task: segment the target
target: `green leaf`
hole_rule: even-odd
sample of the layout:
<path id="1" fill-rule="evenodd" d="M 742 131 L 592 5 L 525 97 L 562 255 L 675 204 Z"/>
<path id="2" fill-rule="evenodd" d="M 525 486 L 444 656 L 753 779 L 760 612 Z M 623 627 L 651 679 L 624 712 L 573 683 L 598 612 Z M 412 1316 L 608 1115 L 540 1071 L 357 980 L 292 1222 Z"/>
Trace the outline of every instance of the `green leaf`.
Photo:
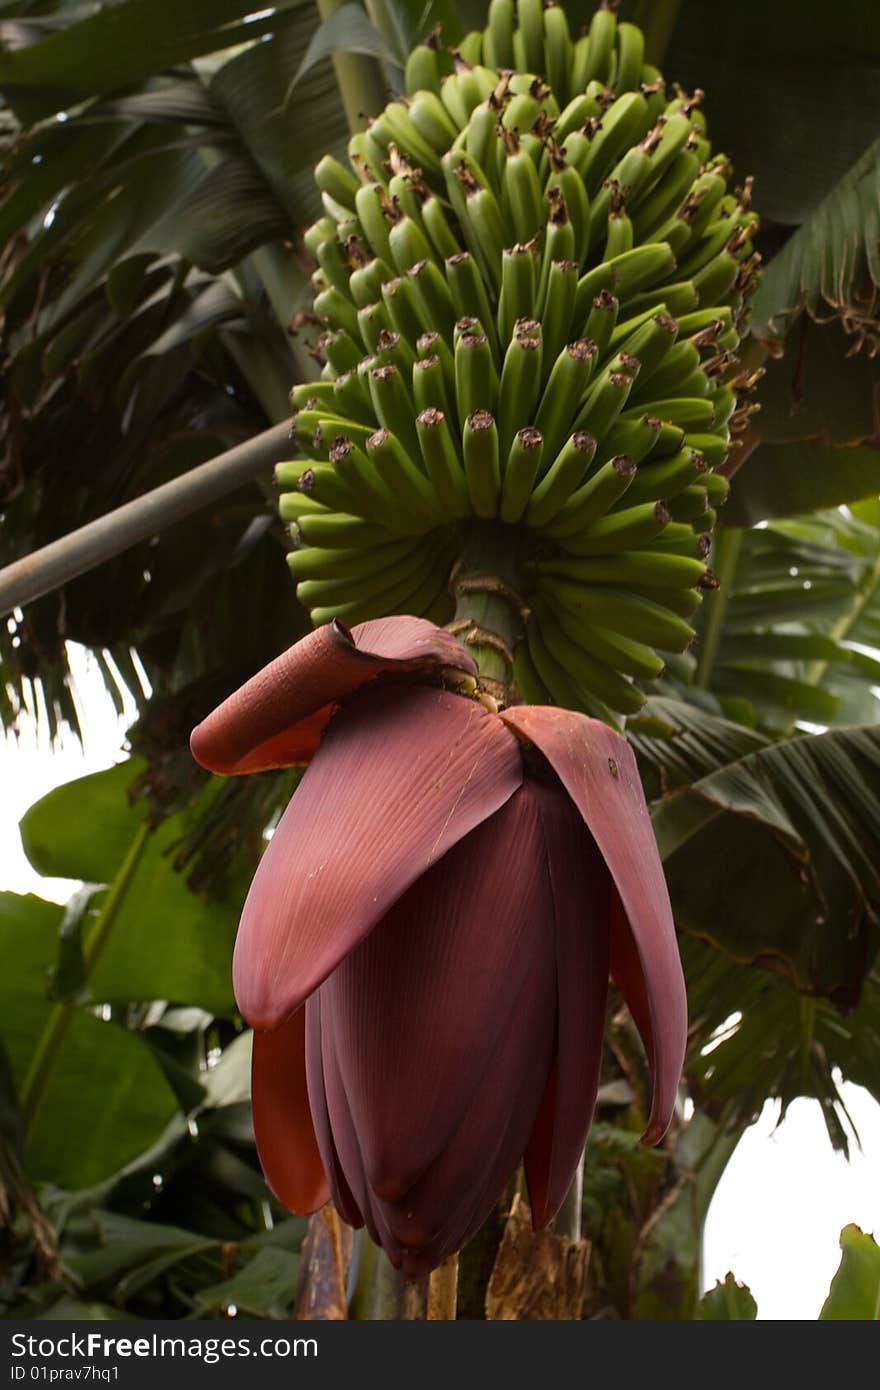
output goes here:
<path id="1" fill-rule="evenodd" d="M 266 1245 L 233 1278 L 197 1291 L 195 1298 L 196 1307 L 201 1317 L 224 1315 L 230 1304 L 236 1307 L 239 1315 L 261 1318 L 284 1318 L 289 1316 L 291 1307 L 296 1297 L 299 1265 L 298 1257 L 283 1249 Z"/>
<path id="2" fill-rule="evenodd" d="M 726 525 L 749 526 L 766 519 L 792 516 L 815 509 L 835 506 L 874 495 L 880 490 L 880 449 L 864 445 L 853 447 L 835 447 L 805 439 L 794 443 L 760 446 L 735 475 L 724 519 Z"/>
<path id="3" fill-rule="evenodd" d="M 234 1011 L 231 984 L 231 956 L 237 922 L 252 867 L 240 857 L 229 865 L 223 896 L 204 897 L 191 891 L 173 859 L 178 845 L 206 813 L 222 787 L 217 781 L 186 811 L 167 819 L 151 834 L 136 866 L 117 921 L 88 980 L 93 999 L 130 1002 L 155 999 L 184 1001 L 227 1016 Z M 112 884 L 140 828 L 149 819 L 149 804 L 145 800 L 128 801 L 132 783 L 146 765 L 137 758 L 57 788 L 30 808 L 21 822 L 25 851 L 35 868 L 48 875 Z M 99 910 L 103 900 L 99 895 L 93 903 Z"/>
<path id="4" fill-rule="evenodd" d="M 755 331 L 785 336 L 792 318 L 805 308 L 814 315 L 832 310 L 858 339 L 863 325 L 871 333 L 872 308 L 880 282 L 880 138 L 857 159 L 766 268 L 754 303 Z"/>
<path id="5" fill-rule="evenodd" d="M 840 1240 L 842 1255 L 840 1266 L 832 1281 L 828 1296 L 819 1315 L 820 1320 L 880 1320 L 880 1249 L 872 1236 L 863 1233 L 858 1226 L 851 1224 L 842 1229 Z"/>
<path id="6" fill-rule="evenodd" d="M 32 122 L 99 94 L 115 92 L 194 57 L 258 37 L 284 23 L 284 12 L 304 7 L 305 0 L 275 6 L 270 16 L 256 14 L 250 0 L 179 0 L 170 16 L 166 0 L 121 0 L 34 44 L 0 53 L 0 89 L 20 119 Z"/>
<path id="7" fill-rule="evenodd" d="M 640 714 L 627 721 L 627 735 L 644 771 L 651 770 L 658 775 L 657 795 L 696 781 L 704 775 L 752 750 L 766 746 L 767 740 L 747 727 L 719 717 L 683 700 L 651 697 Z"/>
<path id="8" fill-rule="evenodd" d="M 24 1162 L 31 1176 L 72 1188 L 89 1186 L 111 1175 L 156 1140 L 176 1110 L 176 1101 L 148 1047 L 139 1036 L 84 1009 L 72 1007 L 70 1023 L 37 1112 L 29 1128 L 24 1149 Z M 4 1037 L 15 1081 L 20 1090 L 45 1030 L 61 1005 L 53 1005 L 48 996 L 49 972 L 56 962 L 63 909 L 34 897 L 0 893 L 0 947 L 5 963 L 0 985 Z"/>
<path id="9" fill-rule="evenodd" d="M 826 0 L 775 0 L 770 24 L 765 0 L 741 0 L 734 6 L 706 4 L 704 0 L 682 0 L 672 41 L 663 62 L 664 73 L 691 91 L 698 87 L 706 92 L 704 106 L 714 147 L 725 151 L 735 160 L 737 176 L 755 175 L 756 203 L 764 219 L 790 226 L 802 223 L 877 137 L 876 83 L 880 61 L 880 42 L 873 6 L 865 0 L 840 0 L 830 12 Z"/>
<path id="10" fill-rule="evenodd" d="M 355 53 L 386 59 L 390 57 L 387 44 L 370 22 L 364 10 L 357 4 L 347 3 L 342 5 L 325 19 L 314 33 L 296 72 L 290 81 L 285 94 L 285 106 L 303 76 L 320 62 L 336 51 Z"/>
<path id="11" fill-rule="evenodd" d="M 804 995 L 771 967 L 772 961 L 740 963 L 728 951 L 683 932 L 679 939 L 687 985 L 690 1033 L 685 1069 L 688 1091 L 701 1113 L 708 1114 L 719 1124 L 738 1133 L 759 1117 L 768 1099 L 780 1101 L 783 1116 L 789 1104 L 798 1097 L 809 1097 L 819 1104 L 832 1145 L 846 1155 L 854 1129 L 839 1089 L 842 1080 L 861 1085 L 880 1100 L 880 984 L 876 972 L 854 983 L 862 994 L 853 1008 L 853 995 L 842 999 L 840 1010 L 829 1000 Z"/>
<path id="12" fill-rule="evenodd" d="M 702 1320 L 755 1320 L 757 1316 L 757 1305 L 751 1292 L 747 1286 L 736 1281 L 732 1273 L 728 1273 L 723 1281 L 717 1281 L 715 1287 L 704 1294 L 699 1303 L 697 1317 Z"/>
<path id="13" fill-rule="evenodd" d="M 838 321 L 818 323 L 804 316 L 785 341 L 781 355 L 767 358 L 765 373 L 758 390 L 760 412 L 752 424 L 762 444 L 785 444 L 800 440 L 812 440 L 821 445 L 849 445 L 877 439 L 880 429 L 880 362 L 868 352 L 853 353 L 853 341 Z"/>
<path id="14" fill-rule="evenodd" d="M 669 795 L 655 808 L 654 822 L 678 926 L 718 945 L 740 962 L 758 962 L 785 973 L 800 988 L 848 1003 L 857 999 L 866 964 L 877 950 L 877 923 L 880 907 L 880 729 L 868 728 L 835 730 L 819 736 L 804 736 L 761 748 Z M 744 884 L 751 909 L 743 913 Z"/>

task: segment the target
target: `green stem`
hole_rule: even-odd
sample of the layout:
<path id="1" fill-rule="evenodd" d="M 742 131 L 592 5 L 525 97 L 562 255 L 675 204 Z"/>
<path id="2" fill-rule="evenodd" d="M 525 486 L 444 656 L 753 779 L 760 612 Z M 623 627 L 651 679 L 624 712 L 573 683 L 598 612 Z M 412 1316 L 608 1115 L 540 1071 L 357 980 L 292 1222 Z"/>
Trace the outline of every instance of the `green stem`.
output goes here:
<path id="1" fill-rule="evenodd" d="M 521 601 L 518 597 L 521 587 L 516 539 L 512 528 L 488 523 L 476 527 L 466 539 L 461 561 L 452 583 L 456 604 L 455 617 L 451 627 L 465 644 L 476 662 L 481 680 L 489 693 L 502 702 L 506 702 L 512 675 L 512 654 L 521 632 Z"/>
<path id="2" fill-rule="evenodd" d="M 739 528 L 722 528 L 716 536 L 714 563 L 719 586 L 707 600 L 708 618 L 702 637 L 695 682 L 697 687 L 708 689 L 722 633 L 728 604 L 745 531 Z"/>
<path id="3" fill-rule="evenodd" d="M 681 0 L 641 0 L 636 13 L 635 22 L 642 30 L 645 36 L 645 61 L 657 67 L 662 67 L 678 18 Z"/>
<path id="4" fill-rule="evenodd" d="M 65 1001 L 54 1005 L 39 1041 L 21 1091 L 21 1109 L 26 1133 L 34 1119 L 78 1008 L 75 1003 Z M 84 975 L 88 979 L 106 945 L 120 912 L 126 895 L 152 833 L 150 826 L 145 823 L 138 830 L 120 869 L 109 890 L 103 908 L 95 922 L 84 949 Z"/>
<path id="5" fill-rule="evenodd" d="M 367 55 L 337 51 L 333 53 L 332 60 L 337 82 L 349 129 L 353 132 L 364 129 L 367 123 L 367 118 L 378 113 L 384 106 L 388 98 L 388 85 L 381 66 L 377 59 Z M 322 23 L 341 7 L 345 0 L 315 0 Z"/>

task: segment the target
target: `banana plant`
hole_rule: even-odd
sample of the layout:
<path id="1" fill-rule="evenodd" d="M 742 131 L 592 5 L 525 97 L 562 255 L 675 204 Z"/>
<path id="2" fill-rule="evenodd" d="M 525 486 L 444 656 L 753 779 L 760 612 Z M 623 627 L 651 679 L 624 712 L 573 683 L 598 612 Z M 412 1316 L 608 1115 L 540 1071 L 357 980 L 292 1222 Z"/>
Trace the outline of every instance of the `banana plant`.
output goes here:
<path id="1" fill-rule="evenodd" d="M 822 123 L 822 169 L 768 163 L 767 112 L 775 111 L 786 141 L 806 138 L 817 111 L 754 62 L 758 4 L 724 16 L 725 42 L 696 3 L 597 9 L 496 1 L 475 15 L 401 5 L 281 6 L 267 16 L 226 4 L 150 48 L 107 42 L 132 11 L 152 24 L 150 6 L 113 5 L 84 20 L 66 13 L 7 21 L 17 46 L 0 64 L 10 118 L 13 195 L 0 210 L 15 235 L 2 280 L 12 372 L 10 535 L 31 545 L 108 505 L 284 414 L 293 381 L 300 458 L 279 465 L 281 522 L 295 528 L 291 594 L 269 488 L 242 492 L 216 515 L 207 557 L 204 518 L 115 563 L 118 608 L 107 611 L 107 571 L 68 587 L 63 629 L 52 598 L 15 617 L 4 642 L 11 719 L 27 678 L 43 678 L 54 717 L 72 716 L 58 636 L 84 637 L 132 680 L 134 644 L 155 689 L 136 738 L 151 760 L 145 783 L 169 810 L 198 792 L 181 737 L 220 698 L 307 627 L 407 613 L 453 627 L 490 700 L 555 705 L 628 728 L 652 805 L 691 988 L 692 1028 L 685 1073 L 696 1119 L 673 1127 L 659 1162 L 630 1155 L 647 1099 L 645 1068 L 623 1025 L 609 1028 L 622 1113 L 599 1087 L 611 1163 L 593 1147 L 591 1315 L 693 1316 L 701 1216 L 727 1155 L 765 1096 L 817 1095 L 836 1143 L 847 1142 L 830 1067 L 867 1076 L 876 906 L 876 816 L 860 816 L 875 798 L 875 730 L 809 731 L 845 718 L 874 723 L 876 546 L 878 467 L 871 358 L 877 277 L 866 188 L 877 167 L 861 87 L 830 59 L 826 7 L 802 6 L 785 29 L 806 74 L 819 63 L 841 119 Z M 211 878 L 229 834 L 264 825 L 269 807 L 259 794 L 220 789 L 185 838 L 183 855 Z M 755 862 L 782 912 L 762 914 L 744 943 L 705 868 L 724 860 L 732 876 Z M 877 57 L 864 28 L 865 5 L 849 4 L 836 17 L 835 53 L 857 52 L 867 80 Z M 596 1194 L 632 1161 L 632 1211 L 618 1195 L 604 1224 Z M 757 1078 L 749 1067 L 753 1037 L 772 1038 L 781 1065 Z M 59 489 L 58 439 L 76 437 L 72 493 Z M 718 65 L 717 52 L 739 54 L 751 101 Z M 744 344 L 760 251 L 771 265 Z M 858 1008 L 849 1049 L 837 1024 L 839 1004 Z M 679 1269 L 681 1298 L 664 1302 L 662 1276 Z M 347 100 L 348 137 L 331 77 L 330 55 Z M 730 157 L 758 180 L 730 186 Z M 858 928 L 842 943 L 833 928 L 842 913 Z M 462 1279 L 486 1258 L 485 1247 L 465 1255 Z M 687 87 L 666 91 L 658 64 Z M 94 172 L 72 179 L 74 155 Z"/>

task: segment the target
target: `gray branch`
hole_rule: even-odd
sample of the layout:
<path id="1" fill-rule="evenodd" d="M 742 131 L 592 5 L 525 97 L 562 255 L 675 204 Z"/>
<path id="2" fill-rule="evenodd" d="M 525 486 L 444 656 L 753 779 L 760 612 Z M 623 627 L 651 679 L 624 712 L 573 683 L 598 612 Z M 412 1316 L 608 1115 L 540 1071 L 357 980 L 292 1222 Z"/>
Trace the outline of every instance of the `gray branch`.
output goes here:
<path id="1" fill-rule="evenodd" d="M 31 602 L 217 500 L 269 469 L 273 464 L 291 455 L 290 422 L 284 422 L 196 467 L 184 475 L 162 485 L 0 570 L 0 617 Z"/>

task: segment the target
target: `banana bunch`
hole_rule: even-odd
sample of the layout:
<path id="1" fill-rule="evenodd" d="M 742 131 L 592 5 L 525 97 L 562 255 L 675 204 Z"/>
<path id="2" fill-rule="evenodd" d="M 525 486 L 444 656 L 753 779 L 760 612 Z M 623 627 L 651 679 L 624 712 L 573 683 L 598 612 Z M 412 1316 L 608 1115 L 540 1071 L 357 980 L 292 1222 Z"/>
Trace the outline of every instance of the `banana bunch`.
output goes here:
<path id="1" fill-rule="evenodd" d="M 488 27 L 446 54 L 435 37 L 414 51 L 407 66 L 408 98 L 393 102 L 349 143 L 349 167 L 327 155 L 315 170 L 326 213 L 304 235 L 314 260 L 315 313 L 323 324 L 321 379 L 294 388 L 295 436 L 305 458 L 278 466 L 282 518 L 294 524 L 298 546 L 288 558 L 315 624 L 409 612 L 447 623 L 454 607 L 449 581 L 466 539 L 479 527 L 505 528 L 516 561 L 523 633 L 515 653 L 515 682 L 529 703 L 554 702 L 602 717 L 638 710 L 645 696 L 636 683 L 658 677 L 667 654 L 686 651 L 707 574 L 709 538 L 729 485 L 719 469 L 752 407 L 737 402 L 758 381 L 739 372 L 736 354 L 758 268 L 750 183 L 732 193 L 729 160 L 711 153 L 697 94 L 667 93 L 662 77 L 644 66 L 641 33 L 602 7 L 584 36 L 572 42 L 563 9 L 533 0 L 491 0 Z"/>

